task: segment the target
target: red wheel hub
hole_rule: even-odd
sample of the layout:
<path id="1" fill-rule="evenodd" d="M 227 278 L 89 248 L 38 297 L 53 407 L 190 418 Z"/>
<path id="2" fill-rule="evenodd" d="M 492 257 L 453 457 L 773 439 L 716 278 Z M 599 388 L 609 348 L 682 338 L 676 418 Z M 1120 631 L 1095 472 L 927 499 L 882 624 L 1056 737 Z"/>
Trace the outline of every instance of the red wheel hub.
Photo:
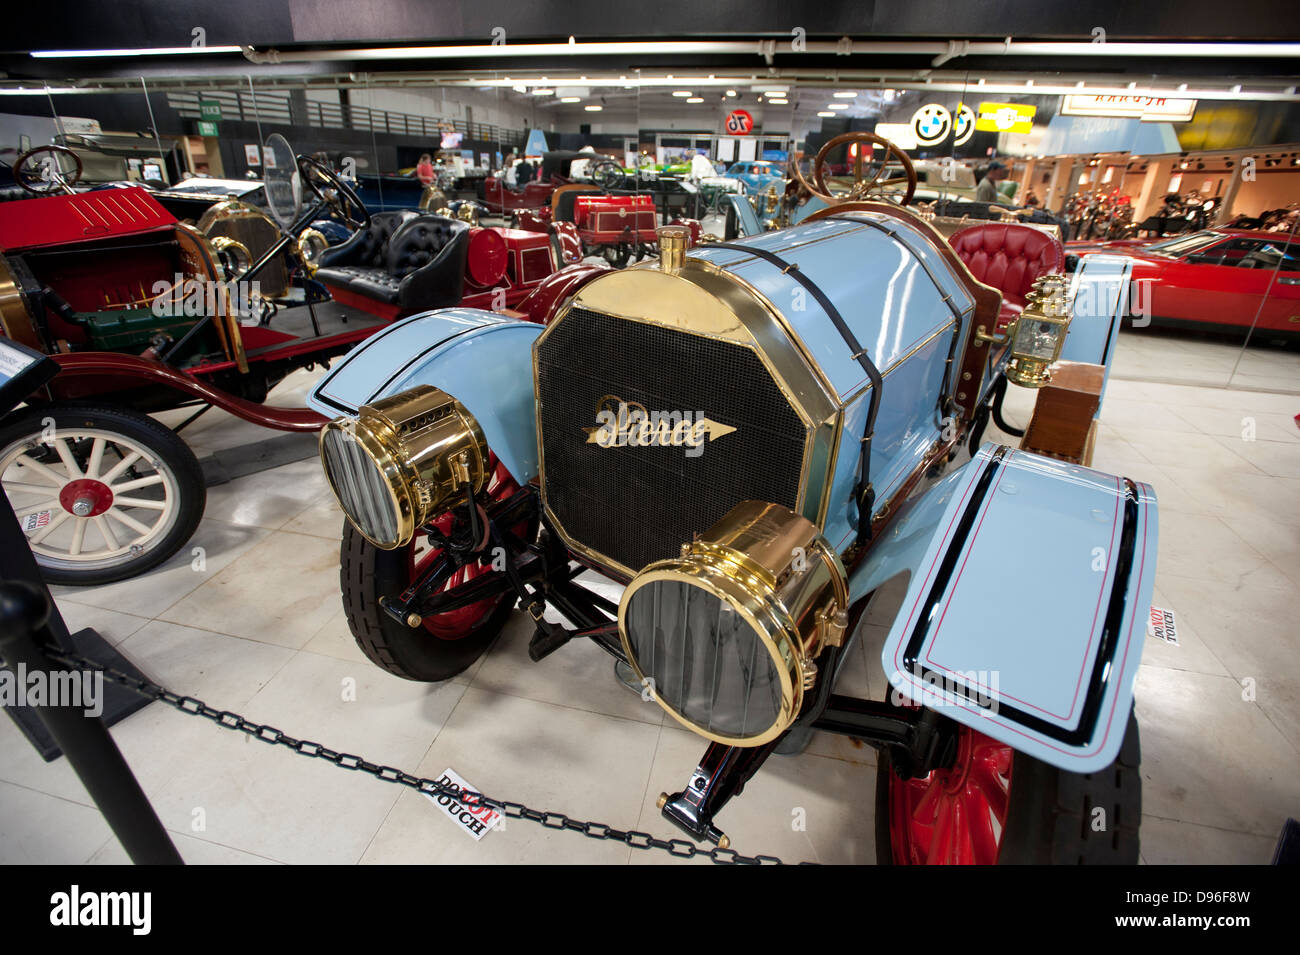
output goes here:
<path id="1" fill-rule="evenodd" d="M 101 515 L 112 506 L 114 498 L 112 491 L 107 485 L 98 480 L 82 478 L 71 481 L 62 488 L 59 495 L 60 504 L 67 511 L 77 517 L 93 517 Z"/>
<path id="2" fill-rule="evenodd" d="M 1012 761 L 1012 748 L 963 726 L 959 731 L 957 756 L 951 768 L 936 770 L 925 777 L 902 780 L 890 770 L 889 791 L 890 830 L 894 862 L 901 864 L 995 864 L 1006 820 Z"/>
<path id="3" fill-rule="evenodd" d="M 458 609 L 425 617 L 423 627 L 435 637 L 444 640 L 458 640 L 470 636 L 507 596 L 500 595 L 482 600 Z M 493 502 L 510 498 L 519 488 L 507 470 L 492 456 L 490 460 L 493 470 L 486 487 L 487 494 Z M 465 565 L 454 572 L 443 587 L 444 592 L 455 590 L 481 575 L 492 571 L 492 557 L 489 549 L 482 559 L 475 563 Z M 414 541 L 409 547 L 410 581 L 414 581 L 442 552 L 434 548 L 416 556 Z M 448 512 L 432 523 L 437 529 L 445 534 L 451 531 L 452 515 Z M 527 529 L 526 525 L 520 525 L 514 531 L 523 536 Z"/>

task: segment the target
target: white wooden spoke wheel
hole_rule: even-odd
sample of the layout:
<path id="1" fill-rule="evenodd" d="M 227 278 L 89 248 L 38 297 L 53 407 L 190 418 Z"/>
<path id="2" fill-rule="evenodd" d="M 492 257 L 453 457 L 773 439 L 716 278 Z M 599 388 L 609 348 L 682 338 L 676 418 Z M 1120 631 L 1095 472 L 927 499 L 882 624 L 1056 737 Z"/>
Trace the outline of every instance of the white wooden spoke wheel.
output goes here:
<path id="1" fill-rule="evenodd" d="M 64 583 L 101 583 L 133 575 L 166 559 L 189 538 L 202 512 L 205 495 L 201 471 L 191 451 L 175 434 L 147 416 L 123 409 L 46 406 L 29 408 L 0 425 L 0 481 L 40 567 L 48 580 Z"/>

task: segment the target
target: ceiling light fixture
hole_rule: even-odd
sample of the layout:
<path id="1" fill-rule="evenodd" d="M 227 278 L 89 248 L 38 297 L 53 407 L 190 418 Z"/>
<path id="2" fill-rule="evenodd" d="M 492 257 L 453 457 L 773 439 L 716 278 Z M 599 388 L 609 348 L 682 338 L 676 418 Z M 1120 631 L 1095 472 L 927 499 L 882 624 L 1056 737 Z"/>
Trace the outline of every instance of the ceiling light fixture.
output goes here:
<path id="1" fill-rule="evenodd" d="M 532 89 L 532 94 L 536 96 L 554 95 L 554 90 L 549 88 L 538 88 L 533 90 Z"/>
<path id="2" fill-rule="evenodd" d="M 558 101 L 562 103 L 575 103 L 580 102 L 581 98 L 574 96 L 568 97 L 561 97 Z"/>
<path id="3" fill-rule="evenodd" d="M 672 96 L 682 98 L 688 98 L 693 96 L 693 92 L 688 90 L 677 90 L 672 92 Z"/>
<path id="4" fill-rule="evenodd" d="M 686 99 L 686 103 L 701 103 L 705 100 L 701 97 L 690 97 Z"/>
<path id="5" fill-rule="evenodd" d="M 832 110 L 846 110 L 850 108 L 848 104 L 838 103 L 832 103 L 827 106 L 827 109 Z"/>
<path id="6" fill-rule="evenodd" d="M 827 111 L 820 111 L 815 114 L 819 117 L 827 118 L 834 117 L 837 115 L 835 112 Z"/>
<path id="7" fill-rule="evenodd" d="M 584 110 L 590 112 L 599 112 L 604 108 L 600 105 L 588 105 L 584 106 Z"/>
<path id="8" fill-rule="evenodd" d="M 849 99 L 856 98 L 859 94 L 855 91 L 837 91 L 833 93 L 833 98 L 840 98 Z"/>
<path id="9" fill-rule="evenodd" d="M 228 53 L 240 53 L 243 49 L 239 46 L 196 46 L 123 49 L 86 50 L 56 50 L 32 51 L 29 55 L 34 58 L 88 58 L 142 56 Z"/>

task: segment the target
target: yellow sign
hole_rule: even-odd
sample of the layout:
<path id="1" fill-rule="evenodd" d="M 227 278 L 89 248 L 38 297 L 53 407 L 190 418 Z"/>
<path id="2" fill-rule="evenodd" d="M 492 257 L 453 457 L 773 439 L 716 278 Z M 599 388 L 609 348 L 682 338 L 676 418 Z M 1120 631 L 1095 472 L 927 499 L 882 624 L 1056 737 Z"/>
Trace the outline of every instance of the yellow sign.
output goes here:
<path id="1" fill-rule="evenodd" d="M 980 102 L 975 127 L 978 131 L 984 131 L 1026 134 L 1032 131 L 1034 118 L 1036 114 L 1036 106 L 1032 105 L 991 102 Z"/>

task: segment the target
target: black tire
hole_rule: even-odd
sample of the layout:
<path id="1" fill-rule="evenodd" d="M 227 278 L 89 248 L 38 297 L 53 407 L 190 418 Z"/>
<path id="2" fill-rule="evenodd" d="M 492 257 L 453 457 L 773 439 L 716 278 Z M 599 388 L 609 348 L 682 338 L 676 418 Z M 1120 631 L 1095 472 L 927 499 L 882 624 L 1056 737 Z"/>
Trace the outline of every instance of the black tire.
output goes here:
<path id="1" fill-rule="evenodd" d="M 625 243 L 614 246 L 606 246 L 602 251 L 602 255 L 613 269 L 621 269 L 625 268 L 631 256 L 631 246 Z"/>
<path id="2" fill-rule="evenodd" d="M 422 628 L 412 628 L 395 620 L 378 605 L 380 596 L 400 594 L 409 584 L 408 556 L 405 549 L 383 550 L 370 543 L 345 519 L 340 555 L 340 583 L 345 614 L 354 639 L 369 660 L 389 673 L 405 679 L 422 682 L 444 681 L 466 670 L 487 650 L 511 615 L 516 600 L 507 597 L 468 635 L 456 640 L 440 639 Z"/>
<path id="3" fill-rule="evenodd" d="M 177 497 L 175 511 L 169 525 L 149 542 L 138 555 L 113 558 L 79 567 L 71 562 L 60 562 L 37 551 L 35 555 L 46 582 L 79 586 L 92 586 L 130 578 L 157 566 L 175 554 L 192 536 L 204 512 L 206 501 L 206 486 L 201 467 L 192 450 L 175 432 L 148 416 L 129 409 L 90 404 L 62 403 L 28 407 L 0 421 L 0 460 L 15 442 L 40 436 L 46 419 L 53 419 L 55 433 L 89 429 L 119 435 L 149 450 L 160 464 L 156 470 L 171 472 Z"/>
<path id="4" fill-rule="evenodd" d="M 1130 712 L 1122 749 L 1114 762 L 1103 771 L 1090 774 L 1069 773 L 1017 751 L 1013 757 L 1006 825 L 999 845 L 998 864 L 1071 865 L 1090 864 L 1136 865 L 1139 860 L 1139 828 L 1141 813 L 1140 740 L 1136 717 Z M 876 848 L 878 865 L 893 865 L 890 825 L 890 781 L 894 776 L 888 751 L 880 751 L 876 789 Z M 1105 829 L 1094 830 L 1095 809 L 1104 809 Z"/>

